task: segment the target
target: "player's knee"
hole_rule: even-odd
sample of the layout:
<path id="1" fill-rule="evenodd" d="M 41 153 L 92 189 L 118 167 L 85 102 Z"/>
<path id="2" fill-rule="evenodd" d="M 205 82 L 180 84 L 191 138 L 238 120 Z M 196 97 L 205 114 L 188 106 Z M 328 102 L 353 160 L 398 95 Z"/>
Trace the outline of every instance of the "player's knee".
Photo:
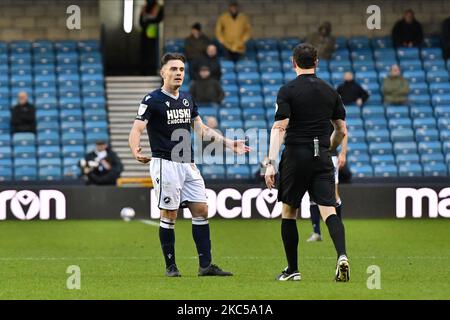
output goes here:
<path id="1" fill-rule="evenodd" d="M 207 218 L 208 216 L 208 206 L 206 205 L 202 205 L 201 207 L 200 205 L 196 212 L 196 216 L 198 217 Z"/>
<path id="2" fill-rule="evenodd" d="M 176 220 L 177 216 L 177 210 L 161 210 L 161 218 L 169 219 L 172 220 Z"/>

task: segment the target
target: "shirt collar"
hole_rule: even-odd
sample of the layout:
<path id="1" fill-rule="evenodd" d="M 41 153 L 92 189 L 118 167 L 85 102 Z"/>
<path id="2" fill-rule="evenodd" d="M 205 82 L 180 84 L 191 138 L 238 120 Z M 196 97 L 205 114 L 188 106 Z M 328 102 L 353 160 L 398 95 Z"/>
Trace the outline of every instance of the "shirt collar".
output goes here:
<path id="1" fill-rule="evenodd" d="M 166 95 L 174 99 L 174 100 L 178 100 L 178 99 L 180 95 L 180 94 L 179 92 L 178 96 L 174 96 L 174 95 L 166 91 L 162 88 L 161 87 L 161 92 Z"/>

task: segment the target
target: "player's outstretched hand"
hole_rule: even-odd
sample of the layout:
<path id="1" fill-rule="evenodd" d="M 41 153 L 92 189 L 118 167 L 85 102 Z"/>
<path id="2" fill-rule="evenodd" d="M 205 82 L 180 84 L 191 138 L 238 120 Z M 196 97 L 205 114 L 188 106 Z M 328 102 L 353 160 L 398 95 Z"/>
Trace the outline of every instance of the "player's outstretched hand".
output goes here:
<path id="1" fill-rule="evenodd" d="M 240 155 L 244 154 L 251 151 L 251 149 L 249 146 L 245 145 L 245 140 L 234 140 L 232 143 L 231 149 L 236 153 Z"/>
<path id="2" fill-rule="evenodd" d="M 265 182 L 267 187 L 271 190 L 275 185 L 275 169 L 273 165 L 269 165 L 266 167 L 265 178 Z"/>
<path id="3" fill-rule="evenodd" d="M 145 164 L 149 162 L 151 159 L 152 158 L 142 155 L 141 152 L 142 148 L 140 146 L 133 151 L 133 155 L 137 161 L 138 161 Z"/>

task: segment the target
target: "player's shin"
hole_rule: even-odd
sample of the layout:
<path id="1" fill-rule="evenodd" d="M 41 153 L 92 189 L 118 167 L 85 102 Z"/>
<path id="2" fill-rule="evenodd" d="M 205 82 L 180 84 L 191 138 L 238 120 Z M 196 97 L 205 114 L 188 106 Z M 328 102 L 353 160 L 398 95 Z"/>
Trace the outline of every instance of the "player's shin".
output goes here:
<path id="1" fill-rule="evenodd" d="M 326 223 L 329 230 L 330 235 L 333 241 L 337 254 L 338 257 L 346 254 L 345 233 L 345 229 L 343 224 L 341 220 L 337 215 L 333 214 L 326 219 Z"/>
<path id="2" fill-rule="evenodd" d="M 175 256 L 175 234 L 174 232 L 175 220 L 170 219 L 162 217 L 160 220 L 159 234 L 162 251 L 165 259 L 166 269 L 172 265 L 176 265 Z"/>
<path id="3" fill-rule="evenodd" d="M 211 250 L 210 231 L 208 219 L 203 217 L 192 217 L 192 235 L 195 242 L 199 258 L 199 264 L 201 268 L 207 268 L 211 263 Z"/>

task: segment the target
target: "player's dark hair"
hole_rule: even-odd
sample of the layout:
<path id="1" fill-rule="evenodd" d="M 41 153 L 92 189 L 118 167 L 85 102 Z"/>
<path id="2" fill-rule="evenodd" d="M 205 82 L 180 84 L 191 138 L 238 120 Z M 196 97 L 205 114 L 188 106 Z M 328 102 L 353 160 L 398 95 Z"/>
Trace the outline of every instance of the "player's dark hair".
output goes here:
<path id="1" fill-rule="evenodd" d="M 169 53 L 164 54 L 161 59 L 161 68 L 170 61 L 173 60 L 181 60 L 184 64 L 186 61 L 186 59 L 184 55 L 180 53 L 173 53 L 169 52 Z"/>
<path id="2" fill-rule="evenodd" d="M 314 68 L 317 58 L 317 49 L 312 45 L 308 43 L 303 43 L 296 46 L 293 51 L 293 58 L 299 68 L 303 69 L 307 69 Z"/>

